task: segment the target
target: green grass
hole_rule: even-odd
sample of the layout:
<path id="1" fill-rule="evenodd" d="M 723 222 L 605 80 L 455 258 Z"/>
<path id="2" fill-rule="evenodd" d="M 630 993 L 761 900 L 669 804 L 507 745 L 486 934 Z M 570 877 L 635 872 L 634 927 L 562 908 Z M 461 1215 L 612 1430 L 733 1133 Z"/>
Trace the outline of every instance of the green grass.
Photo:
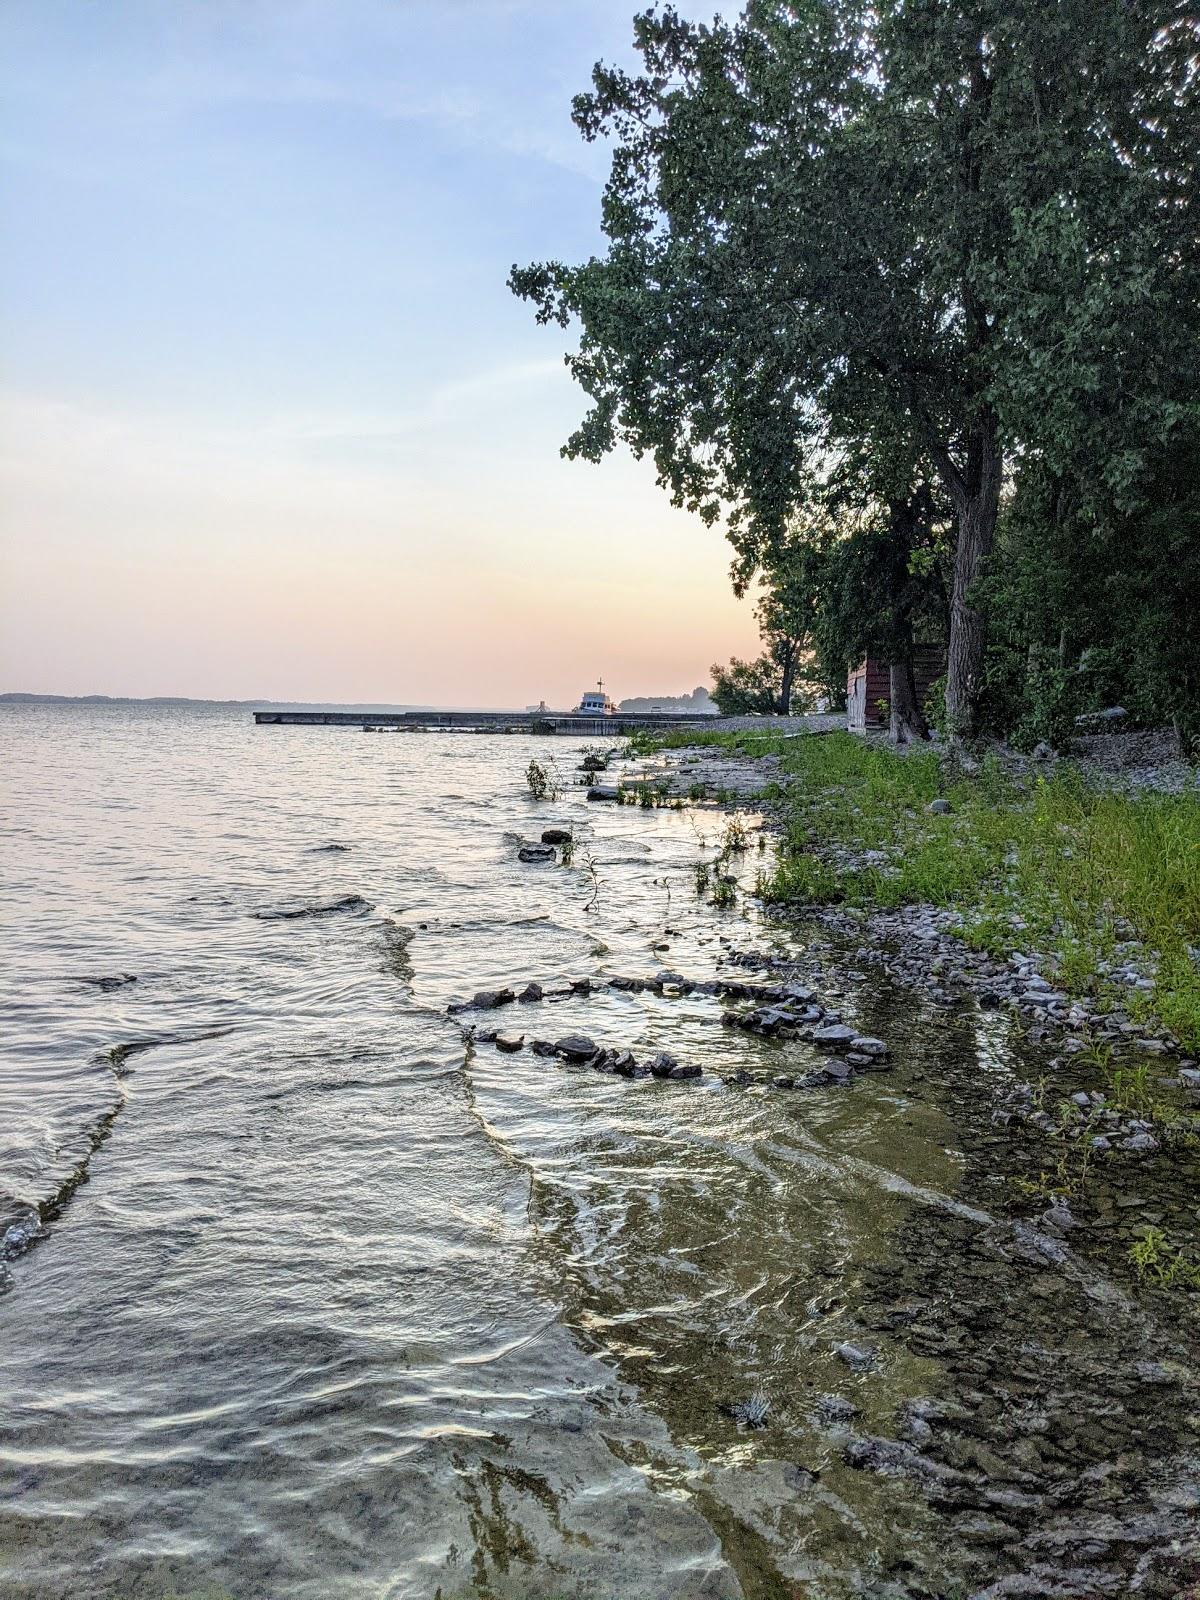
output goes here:
<path id="1" fill-rule="evenodd" d="M 993 757 L 970 777 L 943 766 L 936 751 L 902 755 L 845 733 L 796 739 L 754 733 L 669 735 L 656 748 L 706 743 L 740 753 L 778 755 L 780 779 L 764 793 L 777 804 L 785 830 L 776 870 L 759 876 L 758 891 L 769 903 L 840 904 L 887 909 L 920 902 L 959 910 L 964 918 L 963 935 L 972 946 L 1001 956 L 1017 949 L 1055 954 L 1058 982 L 1068 993 L 1102 995 L 1106 984 L 1098 967 L 1121 938 L 1136 937 L 1154 952 L 1159 963 L 1153 995 L 1114 991 L 1112 999 L 1161 1023 L 1188 1048 L 1200 1048 L 1200 975 L 1185 947 L 1200 945 L 1200 796 L 1097 793 L 1070 768 L 1020 787 Z M 839 851 L 883 853 L 879 863 L 858 867 L 839 861 Z M 930 814 L 928 804 L 938 796 L 951 802 L 949 815 Z"/>

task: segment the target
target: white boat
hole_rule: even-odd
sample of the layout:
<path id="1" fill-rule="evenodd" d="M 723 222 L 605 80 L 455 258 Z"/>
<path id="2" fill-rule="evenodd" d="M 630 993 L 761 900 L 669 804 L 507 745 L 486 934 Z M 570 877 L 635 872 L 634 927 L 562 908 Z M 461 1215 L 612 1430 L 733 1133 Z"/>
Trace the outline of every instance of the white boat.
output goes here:
<path id="1" fill-rule="evenodd" d="M 610 716 L 616 713 L 617 708 L 609 696 L 604 692 L 603 679 L 599 679 L 596 691 L 586 691 L 581 697 L 580 703 L 575 709 L 578 714 L 594 716 Z"/>

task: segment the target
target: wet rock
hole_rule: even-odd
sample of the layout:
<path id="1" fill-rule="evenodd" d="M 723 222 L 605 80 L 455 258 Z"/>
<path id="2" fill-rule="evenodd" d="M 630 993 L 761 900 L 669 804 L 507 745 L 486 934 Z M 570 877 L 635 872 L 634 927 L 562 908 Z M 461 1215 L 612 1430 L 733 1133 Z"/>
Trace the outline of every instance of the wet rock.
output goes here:
<path id="1" fill-rule="evenodd" d="M 854 1036 L 850 1042 L 850 1049 L 855 1052 L 871 1058 L 885 1058 L 888 1054 L 888 1048 L 884 1041 L 870 1036 Z"/>
<path id="2" fill-rule="evenodd" d="M 844 1342 L 833 1346 L 833 1353 L 851 1369 L 857 1371 L 871 1370 L 877 1363 L 877 1357 L 875 1352 L 867 1348 L 848 1342 Z"/>
<path id="3" fill-rule="evenodd" d="M 554 1047 L 556 1054 L 567 1060 L 580 1062 L 589 1060 L 598 1054 L 598 1047 L 592 1039 L 582 1034 L 571 1034 L 563 1037 L 556 1042 Z"/>
<path id="4" fill-rule="evenodd" d="M 631 1051 L 612 1052 L 611 1070 L 617 1075 L 629 1078 L 639 1075 L 639 1069 L 636 1059 Z"/>
<path id="5" fill-rule="evenodd" d="M 530 1048 L 534 1054 L 540 1057 L 552 1057 L 556 1055 L 556 1047 L 553 1042 L 544 1040 L 534 1040 Z"/>
<path id="6" fill-rule="evenodd" d="M 552 845 L 534 844 L 522 845 L 518 851 L 518 858 L 521 862 L 533 864 L 547 863 L 555 860 L 555 851 Z"/>
<path id="7" fill-rule="evenodd" d="M 507 1054 L 517 1053 L 524 1048 L 524 1034 L 497 1033 L 494 1040 L 495 1047 L 500 1051 Z"/>
<path id="8" fill-rule="evenodd" d="M 825 1394 L 817 1397 L 814 1410 L 818 1420 L 826 1424 L 843 1425 L 847 1424 L 859 1414 L 859 1408 L 852 1402 L 844 1397 L 832 1394 Z"/>
<path id="9" fill-rule="evenodd" d="M 843 1024 L 829 1024 L 814 1031 L 811 1042 L 820 1049 L 837 1050 L 850 1046 L 855 1038 L 854 1030 Z"/>
<path id="10" fill-rule="evenodd" d="M 271 910 L 254 913 L 256 920 L 291 920 L 313 918 L 343 913 L 356 913 L 374 910 L 374 904 L 360 895 L 351 894 L 331 902 L 290 909 Z"/>
<path id="11" fill-rule="evenodd" d="M 518 999 L 521 1003 L 533 1003 L 542 1001 L 544 997 L 544 990 L 540 984 L 530 981 L 519 994 Z"/>
<path id="12" fill-rule="evenodd" d="M 567 845 L 573 841 L 573 835 L 569 829 L 553 827 L 543 830 L 541 837 L 541 844 L 551 846 Z"/>
<path id="13" fill-rule="evenodd" d="M 853 1070 L 849 1062 L 841 1059 L 833 1058 L 826 1062 L 816 1075 L 819 1081 L 830 1083 L 843 1083 L 849 1081 L 853 1075 Z"/>
<path id="14" fill-rule="evenodd" d="M 672 1067 L 669 1073 L 669 1079 L 677 1081 L 693 1079 L 702 1077 L 702 1068 L 694 1063 L 684 1063 Z"/>
<path id="15" fill-rule="evenodd" d="M 495 1009 L 511 1003 L 515 1000 L 515 993 L 511 988 L 505 987 L 500 989 L 477 991 L 469 1005 L 475 1009 L 482 1010 Z"/>
<path id="16" fill-rule="evenodd" d="M 588 801 L 598 802 L 617 801 L 619 797 L 619 792 L 616 786 L 602 785 L 594 785 L 588 789 L 587 796 Z"/>
<path id="17" fill-rule="evenodd" d="M 775 1088 L 783 1090 L 791 1090 L 794 1086 L 794 1081 L 793 1077 L 786 1075 L 779 1075 L 772 1078 L 772 1083 Z"/>
<path id="18" fill-rule="evenodd" d="M 647 1064 L 653 1076 L 659 1078 L 669 1078 L 674 1070 L 679 1064 L 676 1058 L 668 1052 L 659 1052 L 650 1059 Z"/>
<path id="19" fill-rule="evenodd" d="M 591 979 L 587 977 L 568 979 L 571 992 L 576 995 L 586 996 L 591 993 L 593 985 Z"/>

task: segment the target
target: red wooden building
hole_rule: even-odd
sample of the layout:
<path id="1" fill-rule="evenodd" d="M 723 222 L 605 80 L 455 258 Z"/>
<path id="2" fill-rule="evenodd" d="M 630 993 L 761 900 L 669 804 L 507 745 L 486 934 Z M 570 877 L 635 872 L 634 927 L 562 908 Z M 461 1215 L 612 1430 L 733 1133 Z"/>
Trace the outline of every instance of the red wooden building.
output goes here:
<path id="1" fill-rule="evenodd" d="M 887 730 L 890 716 L 890 667 L 886 661 L 868 657 L 849 672 L 847 683 L 847 726 L 850 731 L 865 732 Z M 931 687 L 945 673 L 945 650 L 939 646 L 918 646 L 914 651 L 914 674 L 917 703 L 924 706 Z"/>

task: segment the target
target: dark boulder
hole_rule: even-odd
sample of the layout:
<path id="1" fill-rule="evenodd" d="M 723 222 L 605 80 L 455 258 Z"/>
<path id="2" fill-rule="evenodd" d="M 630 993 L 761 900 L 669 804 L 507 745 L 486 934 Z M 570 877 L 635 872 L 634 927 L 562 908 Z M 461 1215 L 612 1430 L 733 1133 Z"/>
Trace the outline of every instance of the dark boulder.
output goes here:
<path id="1" fill-rule="evenodd" d="M 541 844 L 551 846 L 564 845 L 572 842 L 573 836 L 569 829 L 553 827 L 544 830 L 541 835 Z"/>
<path id="2" fill-rule="evenodd" d="M 470 1003 L 473 1008 L 481 1010 L 494 1009 L 512 1003 L 515 999 L 515 992 L 510 988 L 505 987 L 497 990 L 477 991 Z"/>
<path id="3" fill-rule="evenodd" d="M 583 1035 L 567 1035 L 555 1042 L 555 1053 L 569 1061 L 589 1061 L 598 1054 L 598 1047 L 592 1039 Z"/>
<path id="4" fill-rule="evenodd" d="M 544 992 L 541 985 L 536 982 L 529 982 L 518 996 L 518 1000 L 523 1003 L 529 1003 L 540 1002 L 544 997 Z"/>
<path id="5" fill-rule="evenodd" d="M 668 1078 L 671 1074 L 673 1069 L 678 1066 L 677 1059 L 667 1052 L 659 1052 L 647 1062 L 652 1076 L 659 1078 Z"/>
<path id="6" fill-rule="evenodd" d="M 524 1034 L 497 1033 L 494 1040 L 497 1050 L 507 1054 L 517 1053 L 523 1049 L 524 1043 Z"/>
<path id="7" fill-rule="evenodd" d="M 543 864 L 555 860 L 555 851 L 552 845 L 544 844 L 530 844 L 521 846 L 518 852 L 518 858 L 521 862 L 533 864 Z"/>

